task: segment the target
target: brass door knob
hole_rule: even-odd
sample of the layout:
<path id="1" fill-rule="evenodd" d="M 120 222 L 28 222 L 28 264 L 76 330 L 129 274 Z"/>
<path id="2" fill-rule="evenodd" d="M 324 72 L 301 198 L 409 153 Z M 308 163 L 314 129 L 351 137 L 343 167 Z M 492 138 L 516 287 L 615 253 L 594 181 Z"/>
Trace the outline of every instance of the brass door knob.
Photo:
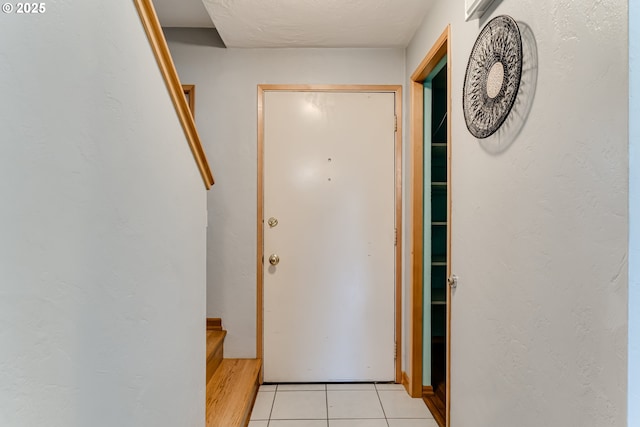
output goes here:
<path id="1" fill-rule="evenodd" d="M 278 255 L 276 254 L 272 254 L 269 258 L 269 263 L 274 266 L 276 266 L 279 262 L 280 260 Z"/>

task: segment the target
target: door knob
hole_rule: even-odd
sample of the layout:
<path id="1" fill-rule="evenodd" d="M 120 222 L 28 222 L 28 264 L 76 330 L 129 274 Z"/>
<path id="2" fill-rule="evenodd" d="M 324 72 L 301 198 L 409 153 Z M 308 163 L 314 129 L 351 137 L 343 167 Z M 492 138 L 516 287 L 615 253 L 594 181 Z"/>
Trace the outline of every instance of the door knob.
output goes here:
<path id="1" fill-rule="evenodd" d="M 268 225 L 272 228 L 278 225 L 278 221 L 277 218 L 273 217 L 272 217 L 268 219 Z"/>
<path id="2" fill-rule="evenodd" d="M 269 258 L 269 263 L 274 266 L 276 266 L 279 262 L 280 260 L 278 255 L 276 254 L 272 254 Z"/>
<path id="3" fill-rule="evenodd" d="M 451 288 L 453 289 L 457 288 L 457 285 L 458 279 L 456 275 L 451 275 L 447 280 L 448 283 Z"/>

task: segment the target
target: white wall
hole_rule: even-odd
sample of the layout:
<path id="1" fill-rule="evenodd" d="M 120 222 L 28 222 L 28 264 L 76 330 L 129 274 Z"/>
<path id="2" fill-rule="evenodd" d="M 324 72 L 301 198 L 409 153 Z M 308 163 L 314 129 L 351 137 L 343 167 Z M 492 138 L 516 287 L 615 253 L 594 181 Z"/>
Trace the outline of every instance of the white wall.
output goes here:
<path id="1" fill-rule="evenodd" d="M 452 426 L 626 426 L 627 350 L 628 121 L 627 1 L 591 1 L 545 0 L 534 2 L 504 0 L 483 20 L 464 23 L 464 2 L 437 0 L 407 50 L 407 79 L 449 22 L 451 26 L 453 190 L 453 271 L 460 279 L 453 300 L 452 376 Z M 536 36 L 539 62 L 537 86 L 531 112 L 518 138 L 502 154 L 491 154 L 466 131 L 461 106 L 462 86 L 468 56 L 481 27 L 492 17 L 506 13 L 527 24 Z"/>
<path id="2" fill-rule="evenodd" d="M 256 294 L 257 136 L 257 84 L 404 84 L 404 51 L 400 49 L 226 49 L 185 41 L 184 34 L 170 29 L 165 32 L 182 82 L 196 85 L 196 122 L 216 178 L 216 185 L 210 193 L 208 202 L 209 218 L 207 275 L 208 279 L 207 312 L 210 317 L 221 317 L 228 334 L 225 341 L 225 357 L 256 357 Z"/>
<path id="3" fill-rule="evenodd" d="M 640 427 L 640 371 L 640 220 L 640 123 L 638 119 L 640 115 L 640 2 L 633 0 L 629 2 L 629 73 L 630 79 L 629 84 L 630 98 L 629 109 L 630 177 L 629 200 L 629 220 L 630 224 L 629 237 L 630 241 L 629 268 L 629 373 L 628 407 L 629 411 L 628 422 L 628 427 Z"/>
<path id="4" fill-rule="evenodd" d="M 73 1 L 48 2 L 46 14 L 38 16 L 0 14 L 0 118 L 0 196 L 0 423 L 3 427 L 50 426 L 54 427 L 204 425 L 206 194 L 132 2 Z"/>

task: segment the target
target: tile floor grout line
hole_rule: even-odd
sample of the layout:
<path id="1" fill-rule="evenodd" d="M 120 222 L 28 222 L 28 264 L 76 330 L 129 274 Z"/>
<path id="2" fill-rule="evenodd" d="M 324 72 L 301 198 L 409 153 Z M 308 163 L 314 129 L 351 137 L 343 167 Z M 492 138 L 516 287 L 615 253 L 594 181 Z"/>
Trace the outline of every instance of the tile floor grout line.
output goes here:
<path id="1" fill-rule="evenodd" d="M 326 421 L 327 427 L 329 427 L 329 416 L 328 397 L 328 387 L 326 383 L 325 385 L 325 394 L 326 412 Z"/>
<path id="2" fill-rule="evenodd" d="M 373 388 L 375 391 L 381 408 L 383 413 L 383 418 L 373 417 L 375 418 L 356 418 L 365 420 L 372 419 L 384 419 L 387 427 L 390 427 L 390 421 L 387 414 L 380 395 L 380 391 L 385 391 L 379 389 L 377 384 L 373 383 Z M 272 401 L 268 420 L 267 420 L 267 427 L 272 426 L 271 421 L 278 421 L 272 418 L 275 405 L 275 400 L 278 395 L 288 391 L 305 391 L 303 390 L 279 390 L 279 385 L 275 384 L 274 396 Z M 325 394 L 325 401 L 326 417 L 325 419 L 327 427 L 330 427 L 330 423 L 328 397 L 329 388 L 326 382 L 323 386 Z M 310 421 L 315 420 L 322 421 L 322 419 L 314 418 L 304 418 Z M 338 418 L 341 420 L 355 420 L 352 418 Z M 294 421 L 294 419 L 289 419 L 282 419 L 287 420 Z M 364 390 L 352 390 L 355 391 L 366 391 Z M 300 421 L 303 419 L 295 419 L 296 420 Z M 312 389 L 307 391 L 313 391 Z"/>
<path id="3" fill-rule="evenodd" d="M 377 396 L 382 409 L 385 421 L 385 422 L 387 425 L 387 427 L 389 427 L 389 423 L 384 406 L 381 399 L 378 388 L 377 384 L 375 384 L 374 387 L 376 391 L 376 394 Z"/>
<path id="4" fill-rule="evenodd" d="M 267 422 L 267 427 L 269 427 L 270 422 L 271 424 L 271 419 L 273 411 L 273 409 L 275 405 L 275 400 L 277 395 L 278 389 L 278 384 L 276 384 L 276 389 L 275 387 L 274 395 L 269 415 Z"/>

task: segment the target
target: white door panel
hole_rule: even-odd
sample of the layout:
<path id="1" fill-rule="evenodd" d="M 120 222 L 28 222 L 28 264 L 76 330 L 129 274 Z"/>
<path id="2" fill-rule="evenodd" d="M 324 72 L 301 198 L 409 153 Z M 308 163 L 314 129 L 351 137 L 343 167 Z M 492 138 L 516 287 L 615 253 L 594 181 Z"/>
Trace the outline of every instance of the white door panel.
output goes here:
<path id="1" fill-rule="evenodd" d="M 296 92 L 274 91 L 265 93 L 264 104 L 264 315 L 264 380 L 270 382 L 389 381 L 395 380 L 394 346 L 395 252 L 394 244 L 395 204 L 394 93 Z M 277 254 L 281 260 L 277 266 L 271 266 L 268 261 L 270 254 Z M 275 227 L 268 226 L 270 216 L 279 220 Z"/>

